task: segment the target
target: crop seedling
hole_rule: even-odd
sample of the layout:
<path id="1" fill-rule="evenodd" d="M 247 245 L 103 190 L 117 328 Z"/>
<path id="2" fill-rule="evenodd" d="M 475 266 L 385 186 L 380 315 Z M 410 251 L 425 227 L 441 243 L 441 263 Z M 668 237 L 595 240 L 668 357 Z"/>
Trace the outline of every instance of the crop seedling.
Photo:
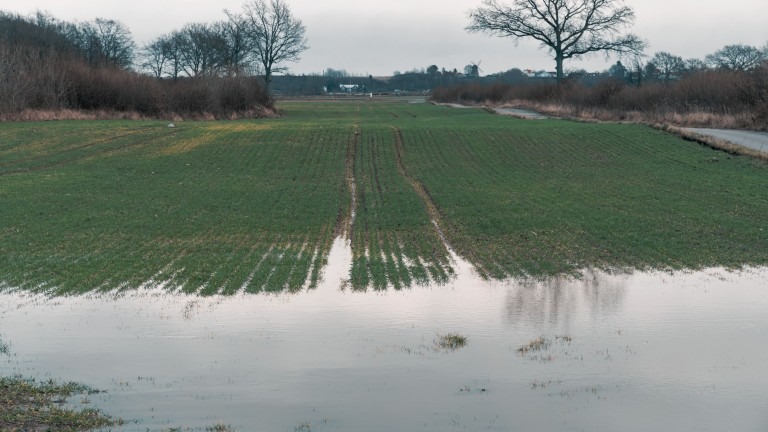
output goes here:
<path id="1" fill-rule="evenodd" d="M 165 122 L 95 121 L 28 123 L 0 123 L 0 221 L 0 287 L 59 295 L 163 286 L 200 295 L 296 291 L 318 287 L 335 237 L 347 238 L 353 253 L 348 283 L 353 290 L 405 289 L 417 285 L 448 282 L 455 275 L 446 243 L 486 278 L 543 278 L 566 275 L 578 277 L 582 269 L 672 270 L 711 267 L 736 268 L 768 264 L 768 204 L 768 163 L 742 156 L 723 157 L 721 152 L 642 125 L 580 123 L 557 120 L 526 121 L 491 114 L 479 109 L 456 110 L 440 106 L 350 101 L 283 103 L 283 118 L 224 122 L 185 122 L 185 128 L 168 129 Z"/>

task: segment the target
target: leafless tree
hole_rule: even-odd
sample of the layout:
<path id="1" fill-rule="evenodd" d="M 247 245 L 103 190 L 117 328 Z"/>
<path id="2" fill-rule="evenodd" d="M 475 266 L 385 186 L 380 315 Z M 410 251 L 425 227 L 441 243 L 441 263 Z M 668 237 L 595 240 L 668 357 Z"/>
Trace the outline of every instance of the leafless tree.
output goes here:
<path id="1" fill-rule="evenodd" d="M 762 49 L 762 52 L 764 60 L 764 65 L 767 61 L 768 63 L 768 42 L 766 42 L 766 43 Z"/>
<path id="2" fill-rule="evenodd" d="M 631 8 L 624 5 L 621 0 L 513 0 L 511 6 L 500 3 L 496 0 L 484 0 L 483 6 L 471 10 L 469 16 L 472 23 L 465 28 L 471 32 L 481 32 L 502 37 L 509 37 L 516 40 L 532 38 L 551 51 L 555 59 L 558 83 L 563 80 L 563 61 L 600 52 L 605 54 L 638 55 L 645 47 L 646 43 L 634 34 L 620 32 L 634 22 L 635 16 Z"/>
<path id="3" fill-rule="evenodd" d="M 685 71 L 686 67 L 685 63 L 682 57 L 676 56 L 667 52 L 662 51 L 654 54 L 650 61 L 656 68 L 658 73 L 658 77 L 664 81 L 668 82 L 672 77 L 680 74 Z"/>
<path id="4" fill-rule="evenodd" d="M 134 55 L 135 45 L 128 27 L 118 21 L 97 18 L 94 22 L 94 26 L 97 32 L 97 37 L 99 38 L 103 58 L 105 62 L 126 68 L 132 64 Z"/>
<path id="5" fill-rule="evenodd" d="M 183 51 L 186 43 L 186 39 L 184 35 L 181 31 L 174 31 L 163 38 L 163 42 L 162 47 L 167 60 L 165 64 L 165 74 L 175 80 L 180 76 L 184 68 L 184 58 Z"/>
<path id="6" fill-rule="evenodd" d="M 76 23 L 69 23 L 63 26 L 62 30 L 70 42 L 74 45 L 89 64 L 98 66 L 111 65 L 127 68 L 133 64 L 135 45 L 129 29 L 119 21 L 98 18 L 91 22 Z"/>
<path id="7" fill-rule="evenodd" d="M 269 89 L 273 74 L 288 70 L 284 63 L 298 61 L 302 52 L 309 48 L 305 36 L 305 28 L 300 20 L 294 17 L 287 4 L 284 0 L 250 0 L 243 5 L 242 13 L 236 13 L 225 11 L 231 21 L 244 27 L 250 41 L 250 52 L 252 60 L 257 63 L 263 68 L 265 86 Z"/>
<path id="8" fill-rule="evenodd" d="M 25 108 L 60 108 L 66 104 L 68 82 L 65 69 L 62 65 L 60 55 L 51 48 L 31 45 L 26 43 L 18 44 L 10 44 L 0 36 L 0 113 L 7 112 L 18 112 Z"/>
<path id="9" fill-rule="evenodd" d="M 764 53 L 757 48 L 749 45 L 735 44 L 737 45 L 728 45 L 719 50 L 714 53 L 707 56 L 705 60 L 715 68 L 742 71 L 750 70 L 759 66 L 765 58 Z"/>
<path id="10" fill-rule="evenodd" d="M 4 43 L 0 43 L 0 112 L 19 111 L 27 105 L 26 98 L 32 84 L 24 72 L 26 72 L 20 47 Z M 0 42 L 5 42 L 1 37 Z"/>
<path id="11" fill-rule="evenodd" d="M 226 45 L 224 38 L 218 33 L 214 29 L 211 25 L 199 23 L 185 25 L 181 32 L 183 40 L 181 47 L 181 53 L 183 61 L 182 66 L 186 74 L 190 77 L 217 75 L 222 64 Z"/>
<path id="12" fill-rule="evenodd" d="M 248 67 L 249 54 L 252 46 L 246 27 L 242 21 L 225 20 L 216 23 L 212 26 L 218 34 L 224 39 L 224 49 L 222 61 L 223 72 L 228 76 L 239 76 L 247 73 Z"/>
<path id="13" fill-rule="evenodd" d="M 692 58 L 685 60 L 685 70 L 688 72 L 697 72 L 702 71 L 707 69 L 707 65 L 705 61 L 697 58 Z"/>
<path id="14" fill-rule="evenodd" d="M 166 70 L 166 65 L 169 60 L 167 55 L 166 48 L 168 41 L 168 36 L 160 36 L 144 46 L 141 51 L 141 59 L 140 67 L 154 76 L 160 78 Z"/>

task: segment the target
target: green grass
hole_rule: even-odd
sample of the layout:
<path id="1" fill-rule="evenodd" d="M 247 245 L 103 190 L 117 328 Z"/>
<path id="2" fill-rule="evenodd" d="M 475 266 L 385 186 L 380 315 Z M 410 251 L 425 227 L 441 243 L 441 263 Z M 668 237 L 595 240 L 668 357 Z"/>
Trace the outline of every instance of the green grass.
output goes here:
<path id="1" fill-rule="evenodd" d="M 407 129 L 406 142 L 413 142 L 407 161 L 414 175 L 422 179 L 442 212 L 444 229 L 459 254 L 465 256 L 485 274 L 492 277 L 533 276 L 573 273 L 583 267 L 646 269 L 695 269 L 710 266 L 764 265 L 768 259 L 768 173 L 765 163 L 742 157 L 734 157 L 684 141 L 670 135 L 639 125 L 587 124 L 557 121 L 538 122 L 511 120 L 507 124 L 487 123 L 440 129 Z"/>
<path id="2" fill-rule="evenodd" d="M 152 284 L 201 295 L 293 291 L 318 285 L 333 239 L 340 234 L 349 239 L 354 253 L 349 282 L 354 289 L 400 288 L 449 280 L 454 271 L 434 220 L 450 246 L 487 277 L 498 278 L 575 274 L 580 268 L 695 269 L 712 266 L 766 265 L 768 259 L 768 171 L 764 162 L 722 153 L 644 126 L 519 120 L 472 109 L 463 110 L 420 104 L 353 102 L 283 103 L 284 118 L 233 122 L 185 122 L 170 130 L 161 122 L 99 121 L 0 124 L 0 286 L 58 294 L 131 289 Z"/>
<path id="3" fill-rule="evenodd" d="M 447 250 L 441 241 L 420 198 L 399 169 L 396 156 L 396 134 L 390 127 L 370 127 L 362 132 L 356 146 L 354 165 L 354 175 L 356 182 L 356 215 L 353 227 L 352 242 L 354 256 L 351 272 L 352 286 L 360 290 L 371 284 L 375 289 L 383 289 L 390 285 L 397 289 L 417 283 L 427 283 L 431 280 L 444 282 L 452 272 L 449 263 Z"/>

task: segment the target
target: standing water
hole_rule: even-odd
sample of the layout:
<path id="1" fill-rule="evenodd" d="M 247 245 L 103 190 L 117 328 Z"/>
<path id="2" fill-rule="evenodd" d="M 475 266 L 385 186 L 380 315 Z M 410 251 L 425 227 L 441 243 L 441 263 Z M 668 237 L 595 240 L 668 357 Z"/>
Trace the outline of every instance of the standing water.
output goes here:
<path id="1" fill-rule="evenodd" d="M 693 273 L 584 274 L 581 280 L 493 283 L 480 280 L 461 262 L 457 278 L 445 286 L 418 287 L 404 291 L 353 293 L 342 289 L 350 252 L 337 244 L 322 287 L 298 294 L 197 297 L 152 290 L 114 295 L 50 298 L 21 293 L 0 294 L 0 339 L 9 344 L 10 355 L 0 355 L 1 374 L 81 382 L 108 392 L 69 400 L 71 404 L 100 409 L 128 422 L 114 431 L 179 430 L 202 431 L 218 423 L 240 431 L 440 431 L 463 430 L 518 431 L 768 431 L 768 269 L 754 269 L 735 273 L 715 269 Z M 466 346 L 451 350 L 440 345 L 440 336 L 457 333 L 468 338 Z"/>

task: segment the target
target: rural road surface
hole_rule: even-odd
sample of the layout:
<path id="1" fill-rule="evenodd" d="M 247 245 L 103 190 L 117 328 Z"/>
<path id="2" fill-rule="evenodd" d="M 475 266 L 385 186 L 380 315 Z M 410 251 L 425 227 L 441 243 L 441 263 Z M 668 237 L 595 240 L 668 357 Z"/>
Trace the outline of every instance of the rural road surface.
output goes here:
<path id="1" fill-rule="evenodd" d="M 764 152 L 768 152 L 768 132 L 745 131 L 741 130 L 719 129 L 695 128 L 685 128 L 689 131 L 698 134 L 712 137 L 723 140 L 752 149 Z"/>

